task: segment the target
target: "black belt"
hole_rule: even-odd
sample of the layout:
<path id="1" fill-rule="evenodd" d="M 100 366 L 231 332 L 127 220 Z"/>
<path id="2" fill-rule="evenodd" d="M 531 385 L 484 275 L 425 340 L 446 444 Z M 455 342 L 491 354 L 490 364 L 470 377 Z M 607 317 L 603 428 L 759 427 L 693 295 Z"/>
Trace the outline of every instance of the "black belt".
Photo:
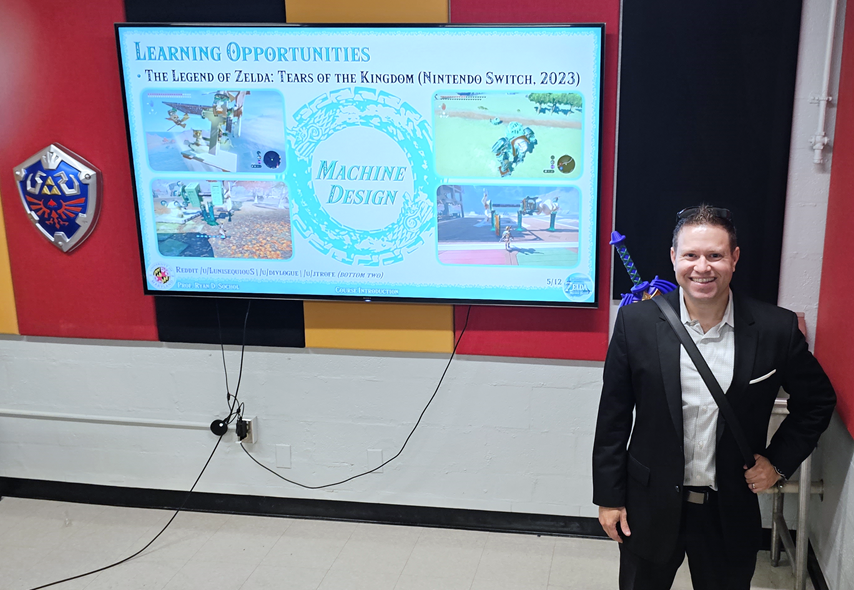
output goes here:
<path id="1" fill-rule="evenodd" d="M 712 494 L 714 494 L 714 490 L 708 487 L 704 487 L 684 486 L 684 500 L 687 502 L 700 505 L 708 503 Z"/>

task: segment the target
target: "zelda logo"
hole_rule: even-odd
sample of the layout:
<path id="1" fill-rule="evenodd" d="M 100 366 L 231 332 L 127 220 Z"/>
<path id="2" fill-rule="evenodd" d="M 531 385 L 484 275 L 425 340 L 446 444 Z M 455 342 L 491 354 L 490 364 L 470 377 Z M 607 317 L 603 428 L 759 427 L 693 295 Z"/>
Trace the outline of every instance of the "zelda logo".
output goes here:
<path id="1" fill-rule="evenodd" d="M 22 201 L 28 216 L 43 236 L 64 252 L 69 252 L 79 245 L 91 232 L 95 224 L 99 207 L 99 192 L 100 172 L 82 158 L 56 144 L 52 144 L 27 160 L 14 170 Z"/>

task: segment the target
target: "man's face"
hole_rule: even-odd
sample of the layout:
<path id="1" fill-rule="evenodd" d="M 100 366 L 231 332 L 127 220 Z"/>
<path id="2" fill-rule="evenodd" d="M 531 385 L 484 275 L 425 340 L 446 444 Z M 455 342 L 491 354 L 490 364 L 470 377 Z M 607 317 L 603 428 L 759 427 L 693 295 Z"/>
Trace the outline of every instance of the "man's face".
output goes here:
<path id="1" fill-rule="evenodd" d="M 721 227 L 705 225 L 687 225 L 682 227 L 677 237 L 677 246 L 675 250 L 671 249 L 671 257 L 677 282 L 682 288 L 688 301 L 697 305 L 707 306 L 727 301 L 729 285 L 740 254 L 738 246 L 731 252 L 728 232 Z"/>

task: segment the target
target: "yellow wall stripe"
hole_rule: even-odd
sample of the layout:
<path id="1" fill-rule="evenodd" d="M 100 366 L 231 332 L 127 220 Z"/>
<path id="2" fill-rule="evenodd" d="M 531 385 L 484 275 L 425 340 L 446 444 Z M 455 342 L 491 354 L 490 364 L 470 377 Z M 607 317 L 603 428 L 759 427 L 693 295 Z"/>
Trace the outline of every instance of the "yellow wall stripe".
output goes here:
<path id="1" fill-rule="evenodd" d="M 2 204 L 2 200 L 0 200 L 0 333 L 11 334 L 18 334 L 19 330 L 16 315 L 16 311 L 9 258 L 6 237 Z"/>
<path id="2" fill-rule="evenodd" d="M 304 306 L 306 347 L 448 353 L 453 350 L 453 307 L 445 305 L 422 305 L 366 303 L 336 303 L 305 301 Z M 417 2 L 402 2 L 398 0 L 363 0 L 359 2 L 340 0 L 286 0 L 287 20 L 291 23 L 448 23 L 448 0 L 424 0 Z"/>
<path id="3" fill-rule="evenodd" d="M 371 350 L 450 353 L 453 349 L 453 307 L 445 305 L 428 305 L 344 302 L 313 302 L 305 301 L 304 308 L 307 347 Z"/>
<path id="4" fill-rule="evenodd" d="M 407 2 L 399 0 L 363 0 L 356 2 L 352 0 L 286 0 L 286 14 L 288 23 L 448 23 L 449 0 L 424 0 Z"/>

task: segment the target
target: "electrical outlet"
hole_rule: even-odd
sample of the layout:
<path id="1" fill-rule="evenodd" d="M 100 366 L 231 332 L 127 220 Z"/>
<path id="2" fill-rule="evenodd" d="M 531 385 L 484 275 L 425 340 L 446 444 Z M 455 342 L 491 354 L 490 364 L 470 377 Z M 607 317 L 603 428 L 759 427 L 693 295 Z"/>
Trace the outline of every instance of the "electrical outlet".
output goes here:
<path id="1" fill-rule="evenodd" d="M 253 417 L 238 419 L 236 427 L 238 442 L 241 442 L 245 444 L 252 444 L 256 442 L 257 418 Z"/>

